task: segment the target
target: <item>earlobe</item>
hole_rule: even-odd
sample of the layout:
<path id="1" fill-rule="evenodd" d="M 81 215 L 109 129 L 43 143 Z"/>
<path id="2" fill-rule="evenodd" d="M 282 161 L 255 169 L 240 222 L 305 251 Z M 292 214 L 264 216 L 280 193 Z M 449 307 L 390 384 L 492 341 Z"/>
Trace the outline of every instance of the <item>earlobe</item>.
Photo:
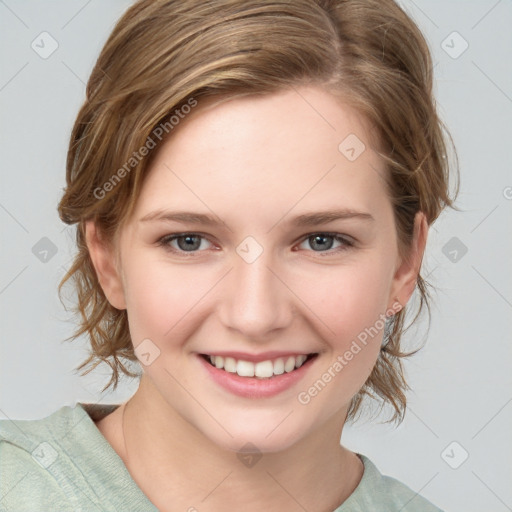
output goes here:
<path id="1" fill-rule="evenodd" d="M 101 240 L 96 226 L 93 221 L 86 221 L 85 227 L 86 233 L 86 242 L 92 262 L 102 289 L 110 304 L 117 309 L 121 310 L 126 309 L 126 305 L 122 280 L 116 265 L 115 256 L 113 249 Z"/>
<path id="2" fill-rule="evenodd" d="M 390 295 L 390 299 L 400 303 L 402 309 L 409 300 L 413 293 L 417 283 L 417 278 L 420 271 L 427 240 L 428 232 L 428 224 L 424 212 L 417 212 L 415 219 L 414 234 L 412 246 L 407 260 L 402 261 L 396 272 L 394 277 Z"/>

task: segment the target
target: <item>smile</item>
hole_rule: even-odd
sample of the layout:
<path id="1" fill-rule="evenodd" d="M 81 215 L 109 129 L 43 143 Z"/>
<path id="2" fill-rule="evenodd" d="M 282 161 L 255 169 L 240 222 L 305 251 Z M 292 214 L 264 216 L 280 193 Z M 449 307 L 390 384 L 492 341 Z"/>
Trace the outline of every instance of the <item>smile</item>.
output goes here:
<path id="1" fill-rule="evenodd" d="M 261 361 L 256 363 L 232 357 L 227 357 L 203 354 L 202 356 L 213 366 L 224 371 L 244 377 L 270 378 L 274 376 L 289 373 L 299 368 L 309 359 L 317 354 L 304 354 L 293 356 L 282 357 Z"/>
<path id="2" fill-rule="evenodd" d="M 319 353 L 299 354 L 272 352 L 256 355 L 232 352 L 219 354 L 195 354 L 204 372 L 204 375 L 214 383 L 230 393 L 244 398 L 257 399 L 271 398 L 295 387 L 305 376 L 310 370 L 319 356 Z"/>

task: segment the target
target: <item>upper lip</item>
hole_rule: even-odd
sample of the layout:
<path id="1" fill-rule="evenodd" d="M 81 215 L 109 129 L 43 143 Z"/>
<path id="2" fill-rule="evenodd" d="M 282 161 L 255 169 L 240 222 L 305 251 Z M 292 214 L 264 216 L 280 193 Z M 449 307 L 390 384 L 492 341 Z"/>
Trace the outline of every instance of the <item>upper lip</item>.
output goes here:
<path id="1" fill-rule="evenodd" d="M 270 351 L 257 354 L 253 354 L 241 352 L 225 351 L 217 351 L 204 353 L 202 355 L 213 356 L 231 357 L 238 360 L 242 360 L 255 363 L 268 360 L 273 360 L 279 358 L 283 358 L 314 354 L 316 352 L 308 351 Z"/>

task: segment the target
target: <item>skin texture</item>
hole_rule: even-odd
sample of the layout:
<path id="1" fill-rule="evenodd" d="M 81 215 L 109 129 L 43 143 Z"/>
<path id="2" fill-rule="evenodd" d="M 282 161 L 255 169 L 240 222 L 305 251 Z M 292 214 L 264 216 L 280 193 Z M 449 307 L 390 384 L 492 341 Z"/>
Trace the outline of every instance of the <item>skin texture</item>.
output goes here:
<path id="1" fill-rule="evenodd" d="M 102 288 L 112 306 L 127 310 L 134 347 L 149 338 L 161 353 L 145 370 L 138 390 L 128 402 L 97 424 L 143 491 L 162 510 L 227 510 L 287 510 L 332 511 L 354 491 L 364 471 L 359 457 L 338 444 L 350 401 L 370 374 L 379 353 L 383 331 L 379 331 L 306 406 L 296 398 L 326 372 L 365 328 L 373 326 L 395 303 L 406 304 L 414 289 L 426 242 L 428 227 L 424 214 L 417 214 L 411 258 L 400 261 L 392 207 L 385 188 L 383 165 L 373 150 L 369 128 L 356 112 L 319 87 L 301 88 L 259 97 L 245 97 L 220 103 L 203 102 L 179 124 L 155 158 L 133 215 L 122 228 L 116 253 L 101 242 L 92 222 L 87 223 L 87 241 Z M 319 354 L 301 382 L 272 398 L 253 399 L 238 397 L 217 386 L 203 370 L 197 354 L 231 350 L 253 354 L 273 350 Z M 293 222 L 298 215 L 344 208 L 371 214 L 374 220 L 340 219 L 313 226 L 297 226 Z M 160 209 L 214 215 L 218 225 L 170 221 L 139 221 L 143 216 Z M 181 252 L 177 240 L 160 247 L 158 240 L 173 233 L 199 233 L 205 237 L 195 252 Z M 352 247 L 333 240 L 332 249 L 320 250 L 308 236 L 325 232 L 344 235 L 354 242 Z M 337 147 L 350 134 L 356 134 L 367 148 L 352 162 Z M 237 253 L 238 245 L 250 235 L 264 251 L 250 264 Z M 244 466 L 235 453 L 248 442 L 253 443 L 264 456 L 252 467 Z"/>

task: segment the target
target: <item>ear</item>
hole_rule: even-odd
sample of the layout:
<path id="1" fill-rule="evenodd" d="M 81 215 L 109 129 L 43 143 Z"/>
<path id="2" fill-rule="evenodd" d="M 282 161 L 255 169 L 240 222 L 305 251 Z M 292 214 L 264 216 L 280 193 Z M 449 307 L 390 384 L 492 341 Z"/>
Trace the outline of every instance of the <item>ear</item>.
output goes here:
<path id="1" fill-rule="evenodd" d="M 102 289 L 110 304 L 117 309 L 121 310 L 126 309 L 126 305 L 122 280 L 116 264 L 116 260 L 114 250 L 110 245 L 101 240 L 100 233 L 93 221 L 86 221 L 85 227 L 86 233 L 86 242 L 92 262 Z"/>
<path id="2" fill-rule="evenodd" d="M 389 298 L 389 309 L 398 300 L 402 307 L 408 302 L 413 293 L 417 283 L 417 278 L 420 271 L 427 240 L 429 226 L 424 212 L 417 212 L 415 216 L 413 241 L 407 258 L 401 262 L 395 272 Z"/>

